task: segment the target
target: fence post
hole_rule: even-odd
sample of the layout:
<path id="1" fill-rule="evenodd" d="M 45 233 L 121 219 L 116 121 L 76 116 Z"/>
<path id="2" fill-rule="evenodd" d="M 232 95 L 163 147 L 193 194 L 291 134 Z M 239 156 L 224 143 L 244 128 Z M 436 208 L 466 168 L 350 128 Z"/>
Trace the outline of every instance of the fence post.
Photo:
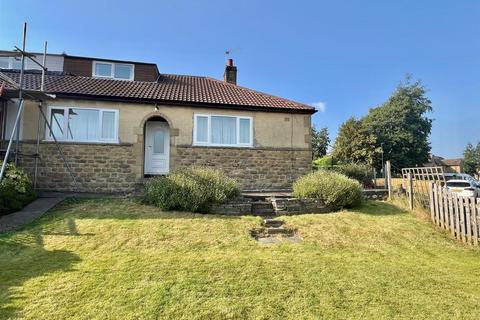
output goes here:
<path id="1" fill-rule="evenodd" d="M 410 211 L 411 210 L 415 209 L 414 208 L 413 188 L 413 180 L 412 175 L 409 171 L 408 173 L 408 188 L 407 193 L 409 204 Z"/>
<path id="2" fill-rule="evenodd" d="M 387 185 L 388 191 L 388 199 L 391 200 L 392 198 L 392 189 L 391 172 L 391 163 L 388 159 L 386 162 L 386 168 L 385 173 Z"/>
<path id="3" fill-rule="evenodd" d="M 429 185 L 430 206 L 431 218 L 433 223 L 435 224 L 435 196 L 434 194 L 435 184 L 431 182 Z"/>

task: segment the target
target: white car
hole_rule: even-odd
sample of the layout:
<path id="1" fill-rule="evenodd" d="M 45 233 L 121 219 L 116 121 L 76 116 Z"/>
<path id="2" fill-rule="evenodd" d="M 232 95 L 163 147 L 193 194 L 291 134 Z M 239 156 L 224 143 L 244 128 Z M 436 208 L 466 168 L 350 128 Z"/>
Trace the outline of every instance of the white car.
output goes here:
<path id="1" fill-rule="evenodd" d="M 466 197 L 477 197 L 479 193 L 479 190 L 475 182 L 466 180 L 460 180 L 454 179 L 456 180 L 450 180 L 446 182 L 446 187 L 453 192 L 457 193 L 459 196 Z"/>

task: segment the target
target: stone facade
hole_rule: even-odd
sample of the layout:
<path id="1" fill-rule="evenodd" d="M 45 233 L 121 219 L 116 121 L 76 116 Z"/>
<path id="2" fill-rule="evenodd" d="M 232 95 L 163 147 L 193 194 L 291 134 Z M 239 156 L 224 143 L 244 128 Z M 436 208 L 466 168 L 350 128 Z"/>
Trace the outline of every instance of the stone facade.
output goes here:
<path id="1" fill-rule="evenodd" d="M 236 180 L 244 190 L 278 190 L 291 189 L 293 182 L 299 177 L 311 172 L 311 150 L 307 149 L 296 149 L 280 148 L 276 149 L 262 148 L 232 148 L 177 146 L 175 158 L 172 161 L 173 168 L 189 167 L 194 165 L 211 167 L 219 169 L 223 171 L 228 175 Z"/>
<path id="2" fill-rule="evenodd" d="M 78 182 L 78 191 L 82 192 L 105 193 L 127 193 L 133 191 L 138 184 L 139 168 L 133 144 L 112 145 L 108 144 L 76 144 L 61 143 L 62 150 Z M 41 190 L 62 191 L 75 191 L 73 180 L 64 164 L 54 143 L 41 143 L 39 151 L 37 187 Z M 22 153 L 20 160 L 20 166 L 26 169 L 33 178 L 34 166 L 35 143 L 25 143 L 21 145 Z"/>
<path id="3" fill-rule="evenodd" d="M 207 166 L 222 170 L 228 175 L 236 180 L 244 190 L 276 190 L 291 189 L 293 183 L 299 176 L 309 173 L 311 169 L 311 151 L 303 149 L 229 148 L 181 146 L 171 145 L 171 170 L 194 166 Z M 59 143 L 76 177 L 78 184 L 78 191 L 100 193 L 127 193 L 138 191 L 143 181 L 143 143 L 103 144 L 71 143 Z M 41 142 L 38 163 L 37 186 L 39 190 L 64 191 L 75 191 L 73 180 L 64 164 L 54 143 L 50 142 Z M 35 142 L 22 142 L 21 150 L 20 166 L 26 169 L 33 178 L 34 166 Z"/>

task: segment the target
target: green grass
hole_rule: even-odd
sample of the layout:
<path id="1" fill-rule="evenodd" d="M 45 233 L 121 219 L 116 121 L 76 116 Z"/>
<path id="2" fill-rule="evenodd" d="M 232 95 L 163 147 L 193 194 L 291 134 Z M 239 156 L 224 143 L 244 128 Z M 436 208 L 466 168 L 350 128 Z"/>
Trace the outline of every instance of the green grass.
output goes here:
<path id="1" fill-rule="evenodd" d="M 419 318 L 442 319 L 478 319 L 480 312 L 480 250 L 467 247 L 452 240 L 425 221 L 388 203 L 368 202 L 362 209 L 329 214 L 286 217 L 287 225 L 297 228 L 303 242 L 263 245 L 250 238 L 248 230 L 259 225 L 260 219 L 255 217 L 228 217 L 159 212 L 156 208 L 141 205 L 130 200 L 111 199 L 66 201 L 23 231 L 0 236 L 0 318 L 57 319 L 315 319 L 323 318 L 364 319 L 406 319 Z"/>

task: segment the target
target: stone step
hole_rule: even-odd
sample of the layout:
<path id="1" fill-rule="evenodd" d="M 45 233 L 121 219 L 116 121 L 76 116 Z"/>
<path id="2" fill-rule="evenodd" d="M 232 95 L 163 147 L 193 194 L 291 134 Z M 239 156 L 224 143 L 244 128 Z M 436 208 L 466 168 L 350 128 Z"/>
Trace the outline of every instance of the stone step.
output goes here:
<path id="1" fill-rule="evenodd" d="M 252 213 L 255 215 L 266 216 L 270 216 L 275 214 L 275 210 L 274 209 L 271 202 L 252 202 Z"/>
<path id="2" fill-rule="evenodd" d="M 284 222 L 280 220 L 270 219 L 268 218 L 263 220 L 263 226 L 268 227 L 279 227 L 283 225 L 284 223 Z"/>
<path id="3" fill-rule="evenodd" d="M 269 235 L 287 234 L 290 233 L 290 230 L 285 229 L 285 228 L 281 226 L 279 227 L 270 227 L 266 229 L 266 233 Z"/>

